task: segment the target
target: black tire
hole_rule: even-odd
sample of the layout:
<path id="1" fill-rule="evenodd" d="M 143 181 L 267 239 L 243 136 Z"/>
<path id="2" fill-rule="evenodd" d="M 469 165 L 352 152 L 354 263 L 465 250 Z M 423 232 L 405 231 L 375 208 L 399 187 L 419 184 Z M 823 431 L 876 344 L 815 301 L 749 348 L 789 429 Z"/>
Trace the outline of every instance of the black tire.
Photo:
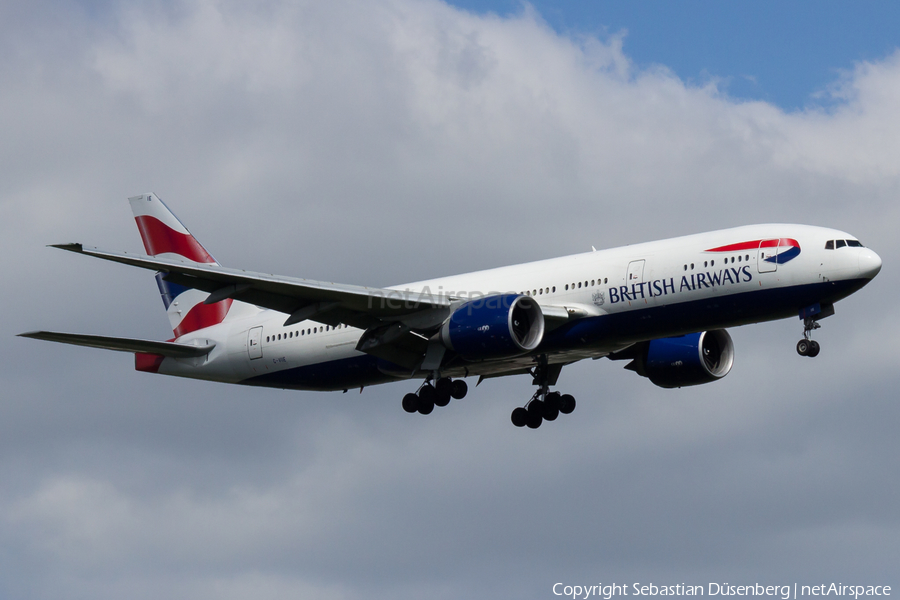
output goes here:
<path id="1" fill-rule="evenodd" d="M 532 400 L 527 407 L 529 414 L 533 414 L 542 415 L 544 410 L 544 402 L 540 400 Z"/>
<path id="2" fill-rule="evenodd" d="M 449 397 L 452 387 L 452 381 L 448 378 L 440 378 L 435 384 L 435 389 L 440 393 L 446 393 Z"/>
<path id="3" fill-rule="evenodd" d="M 431 413 L 435 406 L 435 399 L 436 393 L 434 387 L 429 384 L 427 384 L 419 390 L 417 402 L 417 409 L 420 414 L 426 415 Z"/>
<path id="4" fill-rule="evenodd" d="M 444 407 L 449 404 L 451 397 L 452 382 L 448 379 L 440 379 L 434 389 L 434 396 L 433 400 L 436 406 L 440 407 Z"/>
<path id="5" fill-rule="evenodd" d="M 559 409 L 561 405 L 561 394 L 558 392 L 549 392 L 545 397 L 545 403 L 549 406 L 554 408 Z"/>
<path id="6" fill-rule="evenodd" d="M 567 394 L 563 394 L 560 399 L 561 402 L 560 411 L 563 414 L 571 414 L 574 410 L 576 406 L 576 402 L 573 396 Z"/>
<path id="7" fill-rule="evenodd" d="M 522 407 L 518 407 L 512 411 L 511 418 L 513 425 L 517 427 L 523 427 L 527 424 L 528 420 L 528 411 Z"/>
<path id="8" fill-rule="evenodd" d="M 402 404 L 403 409 L 408 413 L 413 413 L 417 412 L 418 408 L 418 401 L 419 399 L 417 395 L 412 393 L 408 393 L 403 397 Z"/>
<path id="9" fill-rule="evenodd" d="M 467 395 L 468 387 L 465 381 L 461 379 L 456 380 L 452 381 L 451 392 L 451 396 L 455 399 L 462 399 Z"/>
<path id="10" fill-rule="evenodd" d="M 816 357 L 820 351 L 820 347 L 819 343 L 815 341 L 811 341 L 807 356 L 812 357 Z"/>
<path id="11" fill-rule="evenodd" d="M 542 415 L 543 419 L 547 421 L 555 421 L 560 413 L 559 409 L 548 405 L 545 405 Z"/>
<path id="12" fill-rule="evenodd" d="M 430 384 L 426 384 L 419 390 L 418 394 L 419 398 L 424 399 L 433 403 L 436 391 L 434 387 Z"/>
<path id="13" fill-rule="evenodd" d="M 810 342 L 805 339 L 801 339 L 797 344 L 796 348 L 797 352 L 800 356 L 808 356 L 810 347 Z"/>
<path id="14" fill-rule="evenodd" d="M 527 420 L 526 425 L 531 429 L 535 429 L 539 428 L 542 423 L 543 419 L 539 413 L 528 410 L 527 413 Z"/>

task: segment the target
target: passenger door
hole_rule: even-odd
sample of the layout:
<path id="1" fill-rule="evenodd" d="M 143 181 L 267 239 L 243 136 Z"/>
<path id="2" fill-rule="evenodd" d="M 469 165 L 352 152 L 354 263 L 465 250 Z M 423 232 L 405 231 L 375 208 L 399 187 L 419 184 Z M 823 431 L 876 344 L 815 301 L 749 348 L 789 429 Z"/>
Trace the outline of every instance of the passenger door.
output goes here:
<path id="1" fill-rule="evenodd" d="M 758 253 L 758 273 L 773 272 L 777 270 L 777 265 L 778 239 L 764 240 L 760 242 Z M 770 263 L 768 259 L 772 259 Z"/>
<path id="2" fill-rule="evenodd" d="M 260 327 L 255 327 L 250 329 L 248 335 L 248 351 L 250 360 L 257 359 L 262 357 L 262 348 L 261 344 L 262 330 L 264 328 Z"/>

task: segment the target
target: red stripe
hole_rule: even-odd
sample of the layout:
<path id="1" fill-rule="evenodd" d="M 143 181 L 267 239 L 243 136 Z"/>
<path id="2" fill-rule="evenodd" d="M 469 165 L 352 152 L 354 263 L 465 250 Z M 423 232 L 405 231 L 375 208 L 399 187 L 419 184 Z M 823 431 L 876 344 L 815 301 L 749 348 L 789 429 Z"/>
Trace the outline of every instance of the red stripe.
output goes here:
<path id="1" fill-rule="evenodd" d="M 779 238 L 781 239 L 760 240 L 743 242 L 719 247 L 706 250 L 706 252 L 727 252 L 753 249 L 774 247 L 787 246 L 800 247 L 799 243 L 794 239 L 786 238 Z"/>
<path id="2" fill-rule="evenodd" d="M 231 306 L 233 301 L 232 299 L 228 299 L 209 305 L 200 303 L 191 308 L 181 321 L 174 331 L 176 338 L 191 332 L 218 324 L 222 322 Z"/>
<path id="3" fill-rule="evenodd" d="M 135 353 L 135 370 L 144 372 L 157 373 L 164 359 L 163 355 L 144 353 Z"/>
<path id="4" fill-rule="evenodd" d="M 214 263 L 215 261 L 193 236 L 175 231 L 154 217 L 150 216 L 137 216 L 136 220 L 147 254 L 153 256 L 165 253 L 175 253 L 187 259 L 200 263 Z"/>

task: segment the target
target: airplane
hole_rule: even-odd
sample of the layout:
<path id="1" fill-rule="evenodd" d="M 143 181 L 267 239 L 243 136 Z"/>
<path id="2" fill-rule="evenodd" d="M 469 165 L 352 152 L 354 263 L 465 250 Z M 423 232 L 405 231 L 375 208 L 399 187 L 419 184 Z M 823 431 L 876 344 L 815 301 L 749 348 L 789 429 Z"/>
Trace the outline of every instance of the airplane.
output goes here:
<path id="1" fill-rule="evenodd" d="M 409 413 L 427 414 L 467 395 L 466 377 L 490 378 L 527 373 L 537 389 L 529 401 L 511 412 L 513 425 L 535 429 L 575 410 L 575 397 L 555 391 L 562 367 L 584 359 L 628 360 L 626 367 L 665 389 L 716 382 L 728 374 L 734 363 L 734 344 L 725 328 L 792 317 L 802 320 L 803 336 L 795 348 L 800 356 L 815 357 L 821 348 L 811 335 L 822 319 L 834 314 L 834 303 L 860 290 L 881 271 L 882 259 L 849 233 L 821 227 L 784 224 L 751 225 L 551 259 L 384 288 L 330 283 L 222 267 L 154 193 L 128 198 L 147 254 L 111 252 L 75 243 L 52 247 L 157 272 L 156 281 L 173 330 L 173 339 L 162 341 L 43 331 L 23 332 L 22 337 L 134 353 L 136 370 L 220 382 L 296 390 L 343 391 L 396 381 L 421 380 L 416 393 L 406 393 L 400 405 Z"/>

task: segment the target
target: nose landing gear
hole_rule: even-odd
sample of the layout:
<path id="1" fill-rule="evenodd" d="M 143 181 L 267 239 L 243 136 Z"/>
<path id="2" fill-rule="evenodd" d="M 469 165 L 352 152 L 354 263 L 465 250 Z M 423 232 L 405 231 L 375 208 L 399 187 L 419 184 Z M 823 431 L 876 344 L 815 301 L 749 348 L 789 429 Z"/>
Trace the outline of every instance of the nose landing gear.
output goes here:
<path id="1" fill-rule="evenodd" d="M 797 352 L 800 356 L 804 356 L 812 358 L 818 355 L 820 351 L 820 347 L 819 343 L 811 339 L 811 332 L 821 327 L 819 323 L 812 317 L 806 317 L 804 320 L 804 337 L 797 344 L 796 348 Z"/>
<path id="2" fill-rule="evenodd" d="M 797 351 L 800 356 L 814 357 L 818 355 L 820 351 L 820 345 L 815 340 L 803 339 L 797 343 Z"/>

